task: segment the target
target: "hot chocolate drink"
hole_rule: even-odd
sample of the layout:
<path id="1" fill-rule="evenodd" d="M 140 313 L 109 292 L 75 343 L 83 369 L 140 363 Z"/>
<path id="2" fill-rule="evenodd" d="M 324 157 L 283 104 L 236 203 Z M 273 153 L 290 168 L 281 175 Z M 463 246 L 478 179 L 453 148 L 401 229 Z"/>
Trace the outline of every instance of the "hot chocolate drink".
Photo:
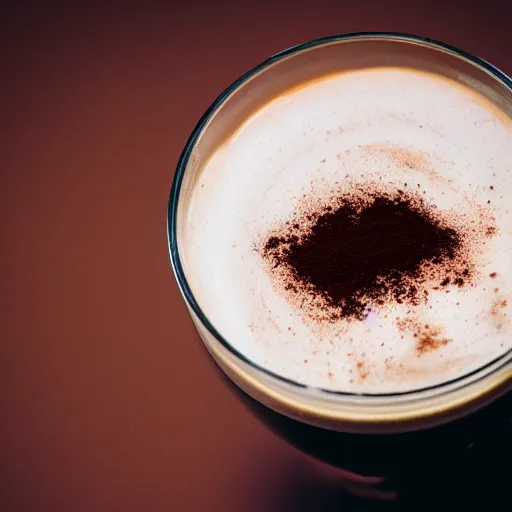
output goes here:
<path id="1" fill-rule="evenodd" d="M 411 391 L 447 382 L 484 366 L 511 348 L 512 292 L 512 213 L 508 207 L 512 191 L 512 121 L 493 103 L 470 87 L 435 73 L 389 66 L 326 75 L 278 95 L 245 119 L 203 164 L 193 183 L 181 251 L 187 262 L 187 278 L 198 303 L 218 332 L 244 356 L 270 371 L 307 386 L 354 393 L 379 394 Z"/>
<path id="2" fill-rule="evenodd" d="M 200 120 L 183 150 L 172 186 L 168 212 L 169 247 L 174 272 L 193 321 L 205 346 L 233 391 L 266 425 L 293 445 L 320 460 L 342 469 L 338 484 L 356 495 L 378 500 L 400 499 L 408 510 L 447 505 L 448 494 L 456 506 L 475 506 L 477 495 L 503 504 L 507 490 L 503 461 L 511 456 L 511 333 L 510 317 L 512 220 L 507 201 L 511 195 L 510 164 L 512 160 L 512 81 L 489 63 L 444 44 L 402 34 L 363 33 L 328 37 L 288 49 L 250 70 L 221 94 Z"/>

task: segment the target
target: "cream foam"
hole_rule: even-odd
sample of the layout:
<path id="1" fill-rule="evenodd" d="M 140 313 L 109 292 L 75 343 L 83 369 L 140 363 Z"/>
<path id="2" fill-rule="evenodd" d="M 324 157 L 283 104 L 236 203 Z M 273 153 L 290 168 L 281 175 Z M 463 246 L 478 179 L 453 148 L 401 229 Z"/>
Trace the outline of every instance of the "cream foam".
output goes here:
<path id="1" fill-rule="evenodd" d="M 510 328 L 512 296 L 512 218 L 507 201 L 512 195 L 512 127 L 505 115 L 472 90 L 435 75 L 400 69 L 382 68 L 325 77 L 273 100 L 244 122 L 240 129 L 204 164 L 189 201 L 181 253 L 190 286 L 201 308 L 224 338 L 248 358 L 277 374 L 312 386 L 351 392 L 387 393 L 410 390 L 439 383 L 478 368 L 512 347 Z M 310 321 L 280 290 L 253 244 L 278 223 L 291 218 L 304 196 L 321 200 L 341 185 L 374 181 L 389 189 L 414 186 L 442 212 L 467 212 L 466 222 L 492 222 L 497 235 L 483 241 L 476 260 L 478 277 L 473 287 L 432 290 L 426 304 L 413 308 L 400 304 L 372 309 L 366 320 L 351 322 L 344 320 L 323 325 Z M 416 349 L 418 332 L 427 324 L 451 341 L 422 355 Z"/>

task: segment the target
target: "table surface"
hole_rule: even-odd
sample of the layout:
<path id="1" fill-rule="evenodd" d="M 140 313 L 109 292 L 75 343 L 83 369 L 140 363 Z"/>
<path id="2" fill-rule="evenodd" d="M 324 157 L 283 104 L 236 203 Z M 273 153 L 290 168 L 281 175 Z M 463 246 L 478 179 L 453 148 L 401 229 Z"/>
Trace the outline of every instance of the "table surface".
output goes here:
<path id="1" fill-rule="evenodd" d="M 168 260 L 165 218 L 169 187 L 180 151 L 200 115 L 229 83 L 271 54 L 298 43 L 329 34 L 367 30 L 401 31 L 439 39 L 473 52 L 512 74 L 512 49 L 507 12 L 467 2 L 462 10 L 457 2 L 352 2 L 261 2 L 248 6 L 243 1 L 181 2 L 165 7 L 125 5 L 121 8 L 65 7 L 11 8 L 1 14 L 1 177 L 3 301 L 0 386 L 0 509 L 4 511 L 211 511 L 363 510 L 312 470 L 310 460 L 285 444 L 259 424 L 223 385 L 200 346 L 177 288 Z"/>

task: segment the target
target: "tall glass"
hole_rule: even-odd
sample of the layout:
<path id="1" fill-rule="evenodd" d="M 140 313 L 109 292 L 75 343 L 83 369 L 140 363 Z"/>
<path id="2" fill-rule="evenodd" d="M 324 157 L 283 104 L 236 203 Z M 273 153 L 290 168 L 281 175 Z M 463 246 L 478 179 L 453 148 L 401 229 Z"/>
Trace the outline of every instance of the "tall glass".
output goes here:
<path id="1" fill-rule="evenodd" d="M 194 324 L 206 348 L 227 382 L 259 418 L 290 443 L 313 456 L 340 469 L 340 484 L 356 494 L 370 498 L 385 499 L 415 497 L 423 502 L 452 496 L 458 502 L 479 492 L 488 498 L 502 488 L 510 476 L 512 417 L 512 368 L 510 351 L 469 374 L 434 386 L 409 392 L 386 394 L 357 394 L 314 389 L 272 373 L 249 359 L 220 334 L 202 309 L 187 279 L 194 270 L 187 260 L 183 230 L 192 189 L 204 162 L 241 122 L 260 106 L 297 84 L 334 72 L 381 66 L 404 66 L 432 71 L 465 84 L 487 97 L 512 118 L 512 81 L 505 74 L 481 59 L 442 43 L 402 34 L 358 33 L 330 37 L 302 44 L 275 55 L 242 76 L 220 95 L 199 121 L 185 147 L 177 166 L 168 206 L 168 235 L 171 260 L 176 279 Z"/>

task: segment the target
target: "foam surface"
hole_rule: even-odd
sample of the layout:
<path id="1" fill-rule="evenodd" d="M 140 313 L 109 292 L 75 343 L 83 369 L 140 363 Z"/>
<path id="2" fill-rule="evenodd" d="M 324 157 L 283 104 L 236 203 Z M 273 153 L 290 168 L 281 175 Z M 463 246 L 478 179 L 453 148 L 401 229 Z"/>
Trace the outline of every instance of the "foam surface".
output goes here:
<path id="1" fill-rule="evenodd" d="M 512 215 L 508 207 L 512 191 L 512 129 L 510 121 L 474 92 L 444 78 L 418 72 L 385 68 L 331 76 L 275 99 L 247 120 L 232 138 L 214 153 L 202 170 L 191 197 L 180 251 L 189 283 L 202 309 L 224 338 L 247 357 L 274 372 L 308 385 L 342 391 L 381 393 L 403 391 L 433 385 L 468 372 L 488 362 L 512 347 L 510 326 L 512 297 Z M 277 225 L 293 218 L 305 197 L 319 202 L 339 189 L 370 181 L 388 191 L 406 187 L 439 210 L 478 230 L 492 229 L 493 237 L 482 238 L 471 256 L 476 269 L 472 286 L 432 290 L 422 305 L 393 304 L 372 307 L 365 319 L 356 321 L 314 322 L 283 291 L 255 246 Z M 446 342 L 421 353 L 415 348 L 426 325 Z"/>

